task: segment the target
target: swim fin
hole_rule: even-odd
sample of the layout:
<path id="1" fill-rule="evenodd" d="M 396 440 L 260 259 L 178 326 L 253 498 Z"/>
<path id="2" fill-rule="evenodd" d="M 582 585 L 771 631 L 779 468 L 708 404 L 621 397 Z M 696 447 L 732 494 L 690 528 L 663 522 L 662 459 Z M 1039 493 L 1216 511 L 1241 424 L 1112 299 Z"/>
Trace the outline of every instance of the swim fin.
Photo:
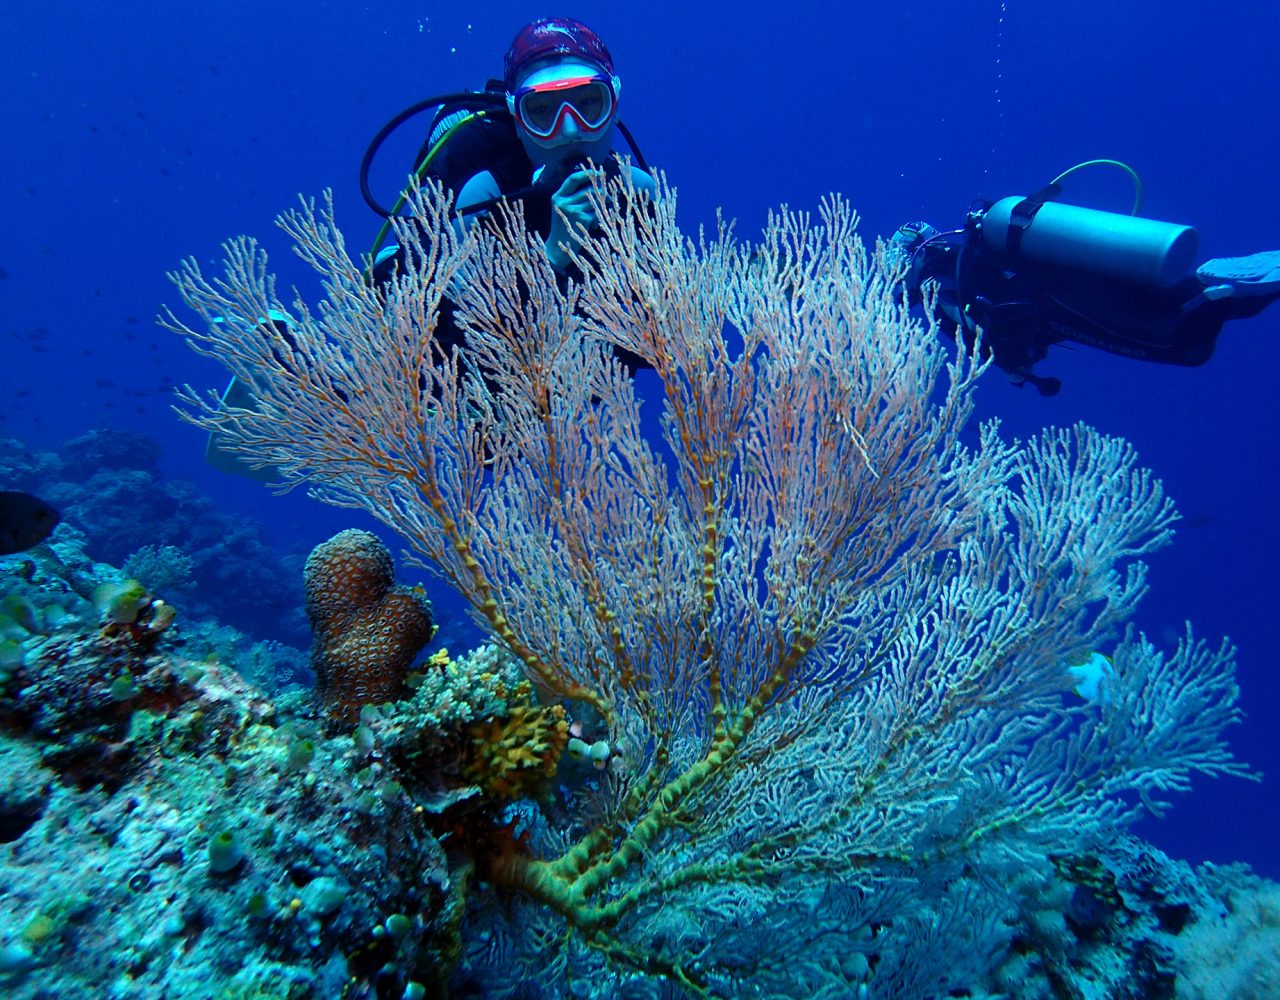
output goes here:
<path id="1" fill-rule="evenodd" d="M 256 468 L 245 460 L 242 456 L 225 448 L 223 436 L 216 431 L 209 434 L 206 442 L 205 459 L 208 464 L 219 471 L 262 482 L 278 482 L 281 478 L 279 472 L 273 467 Z M 257 400 L 249 387 L 233 377 L 220 398 L 223 408 L 254 409 Z"/>
<path id="2" fill-rule="evenodd" d="M 1249 298 L 1280 295 L 1280 249 L 1236 258 L 1220 258 L 1209 260 L 1197 268 L 1196 276 L 1205 286 L 1204 293 L 1207 298 L 1244 297 Z"/>

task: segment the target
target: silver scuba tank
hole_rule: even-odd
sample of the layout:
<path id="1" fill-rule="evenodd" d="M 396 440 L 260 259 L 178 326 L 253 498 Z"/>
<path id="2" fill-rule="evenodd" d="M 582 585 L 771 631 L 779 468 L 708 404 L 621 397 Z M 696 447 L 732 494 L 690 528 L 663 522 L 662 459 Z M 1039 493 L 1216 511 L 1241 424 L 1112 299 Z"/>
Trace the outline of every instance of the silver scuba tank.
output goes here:
<path id="1" fill-rule="evenodd" d="M 1028 222 L 1014 224 L 1015 209 L 1026 199 L 1022 196 L 1009 196 L 994 203 L 981 218 L 981 230 L 984 241 L 993 249 L 1002 253 L 1015 253 L 1033 261 L 1066 266 L 1153 287 L 1167 288 L 1191 272 L 1198 247 L 1198 233 L 1192 227 L 1049 201 L 1040 204 Z M 1020 238 L 1014 230 L 1022 228 Z"/>

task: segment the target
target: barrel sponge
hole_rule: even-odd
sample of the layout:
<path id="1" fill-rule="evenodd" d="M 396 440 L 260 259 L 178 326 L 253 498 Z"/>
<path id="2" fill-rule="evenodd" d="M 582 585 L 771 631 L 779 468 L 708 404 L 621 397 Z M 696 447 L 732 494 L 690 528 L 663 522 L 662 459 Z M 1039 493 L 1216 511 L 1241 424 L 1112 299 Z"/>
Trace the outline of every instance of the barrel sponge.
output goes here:
<path id="1" fill-rule="evenodd" d="M 414 657 L 433 635 L 430 602 L 412 589 L 394 586 L 394 568 L 390 552 L 373 533 L 352 529 L 341 532 L 314 548 L 304 567 L 306 605 L 313 632 L 312 662 L 320 695 L 334 718 L 352 722 L 364 704 L 380 704 L 400 697 Z"/>

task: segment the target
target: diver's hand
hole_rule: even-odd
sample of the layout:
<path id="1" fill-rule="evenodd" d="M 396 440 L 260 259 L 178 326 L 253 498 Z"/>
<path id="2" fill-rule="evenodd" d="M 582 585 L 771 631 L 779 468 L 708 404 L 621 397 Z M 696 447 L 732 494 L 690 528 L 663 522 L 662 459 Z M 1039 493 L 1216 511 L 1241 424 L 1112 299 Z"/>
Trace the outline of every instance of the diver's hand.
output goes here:
<path id="1" fill-rule="evenodd" d="M 569 263 L 568 251 L 579 244 L 581 234 L 595 226 L 598 221 L 596 210 L 590 199 L 592 184 L 603 177 L 603 171 L 596 168 L 580 168 L 570 174 L 551 197 L 552 215 L 550 230 L 546 243 L 548 257 L 554 267 L 559 271 L 565 270 Z"/>

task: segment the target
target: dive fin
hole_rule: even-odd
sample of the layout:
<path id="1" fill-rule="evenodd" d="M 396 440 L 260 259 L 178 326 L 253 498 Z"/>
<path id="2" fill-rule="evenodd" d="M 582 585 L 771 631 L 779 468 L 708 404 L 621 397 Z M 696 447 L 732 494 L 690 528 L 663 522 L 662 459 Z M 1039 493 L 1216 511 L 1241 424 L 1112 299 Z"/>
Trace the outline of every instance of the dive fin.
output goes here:
<path id="1" fill-rule="evenodd" d="M 241 456 L 225 448 L 223 436 L 216 432 L 211 432 L 206 441 L 205 461 L 212 467 L 222 472 L 262 482 L 278 482 L 281 478 L 278 470 L 270 466 L 258 468 L 250 464 Z M 256 406 L 256 398 L 249 387 L 233 377 L 220 398 L 223 408 L 252 409 Z"/>
<path id="2" fill-rule="evenodd" d="M 1236 258 L 1220 258 L 1209 260 L 1197 268 L 1196 276 L 1205 286 L 1204 293 L 1207 298 L 1214 299 L 1229 297 L 1255 297 L 1280 295 L 1280 249 Z"/>

